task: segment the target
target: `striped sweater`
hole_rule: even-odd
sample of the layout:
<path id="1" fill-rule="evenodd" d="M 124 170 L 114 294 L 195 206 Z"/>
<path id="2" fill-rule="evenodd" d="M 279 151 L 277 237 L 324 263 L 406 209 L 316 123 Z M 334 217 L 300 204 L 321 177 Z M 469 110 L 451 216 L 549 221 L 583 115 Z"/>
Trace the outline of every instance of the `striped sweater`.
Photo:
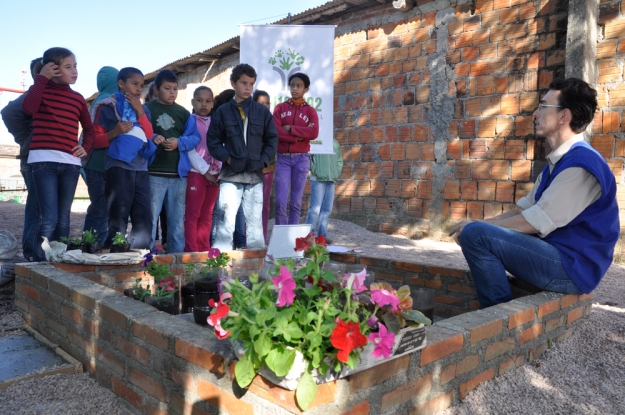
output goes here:
<path id="1" fill-rule="evenodd" d="M 95 136 L 95 132 L 86 103 L 82 95 L 72 90 L 68 84 L 59 84 L 49 81 L 45 76 L 37 75 L 34 84 L 29 90 L 24 99 L 22 106 L 24 112 L 33 117 L 33 134 L 29 150 L 54 150 L 72 154 L 72 148 L 78 145 L 78 121 L 82 125 L 84 136 L 82 145 L 87 154 L 91 151 Z"/>

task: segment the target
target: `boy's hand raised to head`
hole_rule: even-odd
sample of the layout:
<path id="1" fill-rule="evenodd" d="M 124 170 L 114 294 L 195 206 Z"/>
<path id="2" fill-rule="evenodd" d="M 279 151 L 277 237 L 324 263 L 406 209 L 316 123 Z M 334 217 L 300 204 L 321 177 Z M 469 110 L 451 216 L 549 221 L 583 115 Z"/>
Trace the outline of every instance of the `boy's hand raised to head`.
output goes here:
<path id="1" fill-rule="evenodd" d="M 39 73 L 40 75 L 44 76 L 49 80 L 56 77 L 61 77 L 62 75 L 59 70 L 59 66 L 57 65 L 53 62 L 50 62 L 43 66 L 43 67 Z"/>
<path id="2" fill-rule="evenodd" d="M 172 151 L 178 148 L 178 139 L 176 138 L 169 138 L 165 140 L 164 139 L 163 146 L 165 149 L 165 151 Z"/>
<path id="3" fill-rule="evenodd" d="M 126 93 L 125 96 L 126 99 L 134 110 L 136 114 L 137 119 L 141 118 L 144 114 L 144 111 L 140 98 L 128 93 Z"/>

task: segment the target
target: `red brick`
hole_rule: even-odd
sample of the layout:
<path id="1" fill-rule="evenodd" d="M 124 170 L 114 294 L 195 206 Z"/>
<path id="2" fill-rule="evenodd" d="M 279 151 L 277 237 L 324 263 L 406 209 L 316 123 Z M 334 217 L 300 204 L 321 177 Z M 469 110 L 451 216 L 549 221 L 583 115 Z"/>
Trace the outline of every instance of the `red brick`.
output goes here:
<path id="1" fill-rule="evenodd" d="M 260 376 L 256 376 L 249 388 L 249 390 L 260 397 L 276 404 L 294 413 L 302 413 L 295 401 L 295 391 L 290 391 L 274 385 Z M 309 406 L 309 409 L 318 406 L 335 401 L 336 385 L 336 381 L 318 385 L 317 394 Z M 198 383 L 198 396 L 200 387 Z M 205 383 L 204 381 L 199 381 Z"/>
<path id="2" fill-rule="evenodd" d="M 525 343 L 530 341 L 536 338 L 542 334 L 542 324 L 536 324 L 524 330 L 520 333 L 519 334 L 519 344 L 522 345 Z"/>
<path id="3" fill-rule="evenodd" d="M 180 357 L 188 361 L 219 375 L 223 375 L 225 372 L 224 361 L 223 357 L 207 350 L 196 346 L 185 340 L 177 338 L 175 345 L 175 354 Z"/>
<path id="4" fill-rule="evenodd" d="M 422 265 L 408 262 L 398 261 L 393 261 L 393 266 L 395 269 L 413 272 L 423 272 L 424 270 L 424 266 Z"/>
<path id="5" fill-rule="evenodd" d="M 98 361 L 99 361 L 121 376 L 123 376 L 125 369 L 125 363 L 121 360 L 117 358 L 110 353 L 104 349 L 96 345 L 94 349 L 94 355 Z"/>
<path id="6" fill-rule="evenodd" d="M 128 341 L 120 336 L 117 336 L 115 342 L 115 347 L 123 353 L 146 366 L 149 364 L 150 355 L 151 355 L 149 351 L 143 348 Z"/>
<path id="7" fill-rule="evenodd" d="M 157 407 L 152 405 L 153 404 L 148 404 L 146 408 L 146 415 L 169 415 L 168 412 Z"/>
<path id="8" fill-rule="evenodd" d="M 579 307 L 567 313 L 567 324 L 569 324 L 575 321 L 583 316 L 583 307 Z"/>
<path id="9" fill-rule="evenodd" d="M 131 369 L 130 373 L 128 378 L 130 382 L 144 391 L 162 402 L 165 402 L 167 398 L 167 393 L 165 387 L 159 383 L 153 380 L 148 376 L 141 372 L 135 369 Z"/>
<path id="10" fill-rule="evenodd" d="M 468 381 L 463 383 L 459 386 L 459 396 L 461 400 L 465 399 L 470 392 L 476 389 L 479 384 L 490 380 L 494 378 L 494 369 L 490 369 L 479 374 Z"/>
<path id="11" fill-rule="evenodd" d="M 556 299 L 543 304 L 539 306 L 538 311 L 537 317 L 540 319 L 547 315 L 559 310 L 560 304 L 559 305 L 559 300 Z"/>
<path id="12" fill-rule="evenodd" d="M 503 322 L 502 318 L 497 320 L 493 321 L 469 330 L 470 334 L 470 343 L 475 344 L 501 333 L 503 329 Z"/>
<path id="13" fill-rule="evenodd" d="M 345 411 L 341 411 L 339 415 L 369 415 L 370 411 L 370 405 L 368 401 L 366 401 L 356 405 Z"/>
<path id="14" fill-rule="evenodd" d="M 61 263 L 55 262 L 51 264 L 56 268 L 61 269 L 70 273 L 78 273 L 91 271 L 95 271 L 96 267 L 95 265 L 83 265 L 75 264 Z"/>
<path id="15" fill-rule="evenodd" d="M 411 409 L 410 407 L 408 414 L 411 415 L 429 415 L 433 413 L 437 413 L 443 411 L 451 406 L 453 401 L 453 391 L 448 391 L 450 392 L 443 393 L 434 398 L 419 404 Z"/>
<path id="16" fill-rule="evenodd" d="M 35 301 L 39 301 L 39 291 L 35 288 L 24 284 L 22 290 L 23 294 L 27 297 Z"/>
<path id="17" fill-rule="evenodd" d="M 374 385 L 381 383 L 401 373 L 407 371 L 410 360 L 409 354 L 401 357 L 382 364 L 370 369 L 354 374 L 349 377 L 350 392 L 353 393 L 369 388 Z"/>
<path id="18" fill-rule="evenodd" d="M 458 334 L 445 339 L 445 340 L 433 343 L 429 343 L 421 352 L 420 366 L 423 366 L 430 363 L 452 354 L 462 349 L 463 345 L 463 338 L 462 334 Z"/>
<path id="19" fill-rule="evenodd" d="M 169 338 L 162 333 L 158 330 L 148 325 L 143 324 L 135 321 L 132 325 L 132 334 L 142 340 L 163 350 L 167 350 L 169 345 Z"/>
<path id="20" fill-rule="evenodd" d="M 143 409 L 143 405 L 141 396 L 125 385 L 124 382 L 114 377 L 111 377 L 111 388 L 113 392 L 125 400 L 140 411 Z"/>
<path id="21" fill-rule="evenodd" d="M 560 316 L 560 317 L 546 321 L 545 324 L 545 330 L 544 328 L 545 333 L 551 332 L 552 331 L 561 327 L 565 324 L 565 318 L 564 316 Z"/>
<path id="22" fill-rule="evenodd" d="M 561 308 L 563 309 L 567 308 L 572 305 L 577 303 L 579 298 L 578 295 L 565 295 L 561 300 Z"/>
<path id="23" fill-rule="evenodd" d="M 177 414 L 192 415 L 209 415 L 209 413 L 201 409 L 197 405 L 201 402 L 199 401 L 194 403 L 190 402 L 179 396 L 175 394 L 171 394 L 171 407 Z"/>
<path id="24" fill-rule="evenodd" d="M 479 361 L 479 355 L 473 355 L 465 358 L 459 362 L 450 365 L 441 372 L 440 379 L 440 384 L 442 385 L 449 382 L 462 374 L 467 373 L 477 368 Z"/>
<path id="25" fill-rule="evenodd" d="M 509 353 L 517 347 L 514 337 L 509 337 L 509 338 L 500 342 L 495 343 L 487 347 L 484 357 L 484 363 L 491 360 L 506 353 Z"/>
<path id="26" fill-rule="evenodd" d="M 385 412 L 408 401 L 413 399 L 418 400 L 428 396 L 432 388 L 432 381 L 433 375 L 429 373 L 428 375 L 403 385 L 392 391 L 387 393 L 382 396 L 381 411 Z"/>
<path id="27" fill-rule="evenodd" d="M 510 316 L 509 319 L 508 329 L 511 330 L 522 325 L 534 320 L 535 313 L 533 307 L 531 307 L 518 312 Z"/>
<path id="28" fill-rule="evenodd" d="M 500 364 L 498 371 L 498 376 L 500 376 L 509 371 L 519 367 L 523 365 L 524 361 L 524 354 L 520 354 Z"/>

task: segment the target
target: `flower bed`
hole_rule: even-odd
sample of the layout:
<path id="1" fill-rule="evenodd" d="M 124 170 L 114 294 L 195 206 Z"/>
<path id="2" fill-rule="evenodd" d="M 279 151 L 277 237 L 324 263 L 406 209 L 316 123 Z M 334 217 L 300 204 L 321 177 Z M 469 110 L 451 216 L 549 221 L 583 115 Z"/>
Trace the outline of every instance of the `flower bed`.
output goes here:
<path id="1" fill-rule="evenodd" d="M 240 389 L 235 381 L 234 370 L 237 361 L 229 341 L 220 341 L 210 334 L 212 328 L 203 328 L 180 317 L 164 314 L 147 305 L 123 296 L 120 291 L 133 285 L 132 277 L 143 273 L 140 266 L 95 266 L 60 264 L 22 264 L 16 266 L 16 303 L 29 325 L 81 362 L 101 384 L 113 390 L 130 414 L 201 414 L 219 411 L 230 414 L 274 413 L 279 414 L 302 413 L 295 400 L 295 392 L 276 386 L 259 376 L 254 377 L 247 391 Z M 319 386 L 315 397 L 306 413 L 332 415 L 341 413 L 366 414 L 427 413 L 444 409 L 458 402 L 480 383 L 537 358 L 556 342 L 569 336 L 583 317 L 591 311 L 591 296 L 564 295 L 548 293 L 531 294 L 485 310 L 472 311 L 471 305 L 475 298 L 469 276 L 465 270 L 449 269 L 402 261 L 343 254 L 331 256 L 333 260 L 365 265 L 375 272 L 376 279 L 413 288 L 432 287 L 436 292 L 436 317 L 453 316 L 426 327 L 427 345 L 422 349 L 383 363 L 377 366 Z M 205 262 L 207 254 L 182 254 L 156 257 L 156 262 L 169 263 L 173 274 L 182 275 L 185 264 Z M 265 251 L 229 251 L 232 257 L 252 269 L 259 269 Z"/>

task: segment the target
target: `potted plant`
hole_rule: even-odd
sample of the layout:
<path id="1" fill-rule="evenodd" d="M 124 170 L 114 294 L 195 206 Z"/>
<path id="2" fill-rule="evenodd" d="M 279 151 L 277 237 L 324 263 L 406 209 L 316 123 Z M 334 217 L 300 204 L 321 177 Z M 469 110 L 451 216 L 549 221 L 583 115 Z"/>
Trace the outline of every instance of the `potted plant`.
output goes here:
<path id="1" fill-rule="evenodd" d="M 70 236 L 64 236 L 59 238 L 59 241 L 67 245 L 67 250 L 77 250 L 82 248 L 82 239 L 79 237 L 73 238 Z"/>
<path id="2" fill-rule="evenodd" d="M 143 301 L 147 296 L 151 295 L 151 290 L 150 292 L 149 285 L 147 288 L 143 288 L 141 284 L 142 278 L 134 276 L 133 279 L 135 284 L 130 288 L 124 290 L 124 295 L 132 298 L 136 300 Z"/>
<path id="3" fill-rule="evenodd" d="M 82 242 L 83 243 L 82 248 L 83 252 L 92 254 L 101 252 L 101 247 L 97 232 L 93 229 L 83 231 Z"/>
<path id="4" fill-rule="evenodd" d="M 208 249 L 208 258 L 204 263 L 204 267 L 199 270 L 200 278 L 194 281 L 194 305 L 193 309 L 194 319 L 197 324 L 203 325 L 207 325 L 207 318 L 213 308 L 209 303 L 210 300 L 218 300 L 219 296 L 221 282 L 227 275 L 225 269 L 230 259 L 228 254 L 215 248 Z"/>
<path id="5" fill-rule="evenodd" d="M 196 264 L 192 263 L 187 263 L 184 268 L 185 270 L 185 283 L 181 285 L 180 294 L 181 292 L 181 313 L 184 314 L 193 312 L 194 302 L 194 286 L 195 276 L 197 272 L 197 268 Z"/>
<path id="6" fill-rule="evenodd" d="M 172 314 L 178 314 L 179 308 L 178 296 L 175 295 L 177 291 L 174 274 L 171 272 L 168 264 L 158 264 L 152 259 L 158 252 L 154 250 L 144 255 L 144 261 L 142 264 L 148 274 L 152 276 L 154 280 L 155 293 L 145 298 L 145 302 L 162 311 Z"/>
<path id="7" fill-rule="evenodd" d="M 175 277 L 171 277 L 166 279 L 162 279 L 157 285 L 155 281 L 156 290 L 154 295 L 147 297 L 145 302 L 161 311 L 163 311 L 169 314 L 178 314 L 178 304 L 176 293 L 177 293 L 177 289 L 175 285 Z"/>
<path id="8" fill-rule="evenodd" d="M 113 238 L 111 247 L 110 251 L 111 253 L 128 252 L 130 248 L 130 246 L 126 238 L 121 232 L 117 232 Z"/>
<path id="9" fill-rule="evenodd" d="M 251 276 L 253 287 L 249 289 L 235 279 L 227 279 L 222 283 L 223 291 L 217 301 L 211 300 L 210 305 L 215 307 L 208 320 L 218 338 L 235 340 L 235 350 L 240 358 L 235 367 L 236 380 L 240 387 L 246 388 L 258 373 L 276 383 L 296 390 L 296 399 L 300 409 L 305 410 L 315 397 L 318 383 L 340 377 L 357 369 L 370 360 L 394 358 L 413 349 L 397 343 L 410 330 L 423 330 L 424 325 L 432 323 L 417 311 L 413 311 L 409 287 L 405 286 L 396 291 L 386 283 L 373 283 L 369 289 L 365 288 L 366 269 L 357 274 L 347 274 L 338 280 L 332 273 L 321 269 L 322 262 L 330 260 L 324 238 L 316 238 L 312 235 L 297 239 L 296 250 L 304 250 L 310 261 L 295 273 L 292 260 L 278 261 L 270 279 L 259 282 L 256 275 Z"/>

